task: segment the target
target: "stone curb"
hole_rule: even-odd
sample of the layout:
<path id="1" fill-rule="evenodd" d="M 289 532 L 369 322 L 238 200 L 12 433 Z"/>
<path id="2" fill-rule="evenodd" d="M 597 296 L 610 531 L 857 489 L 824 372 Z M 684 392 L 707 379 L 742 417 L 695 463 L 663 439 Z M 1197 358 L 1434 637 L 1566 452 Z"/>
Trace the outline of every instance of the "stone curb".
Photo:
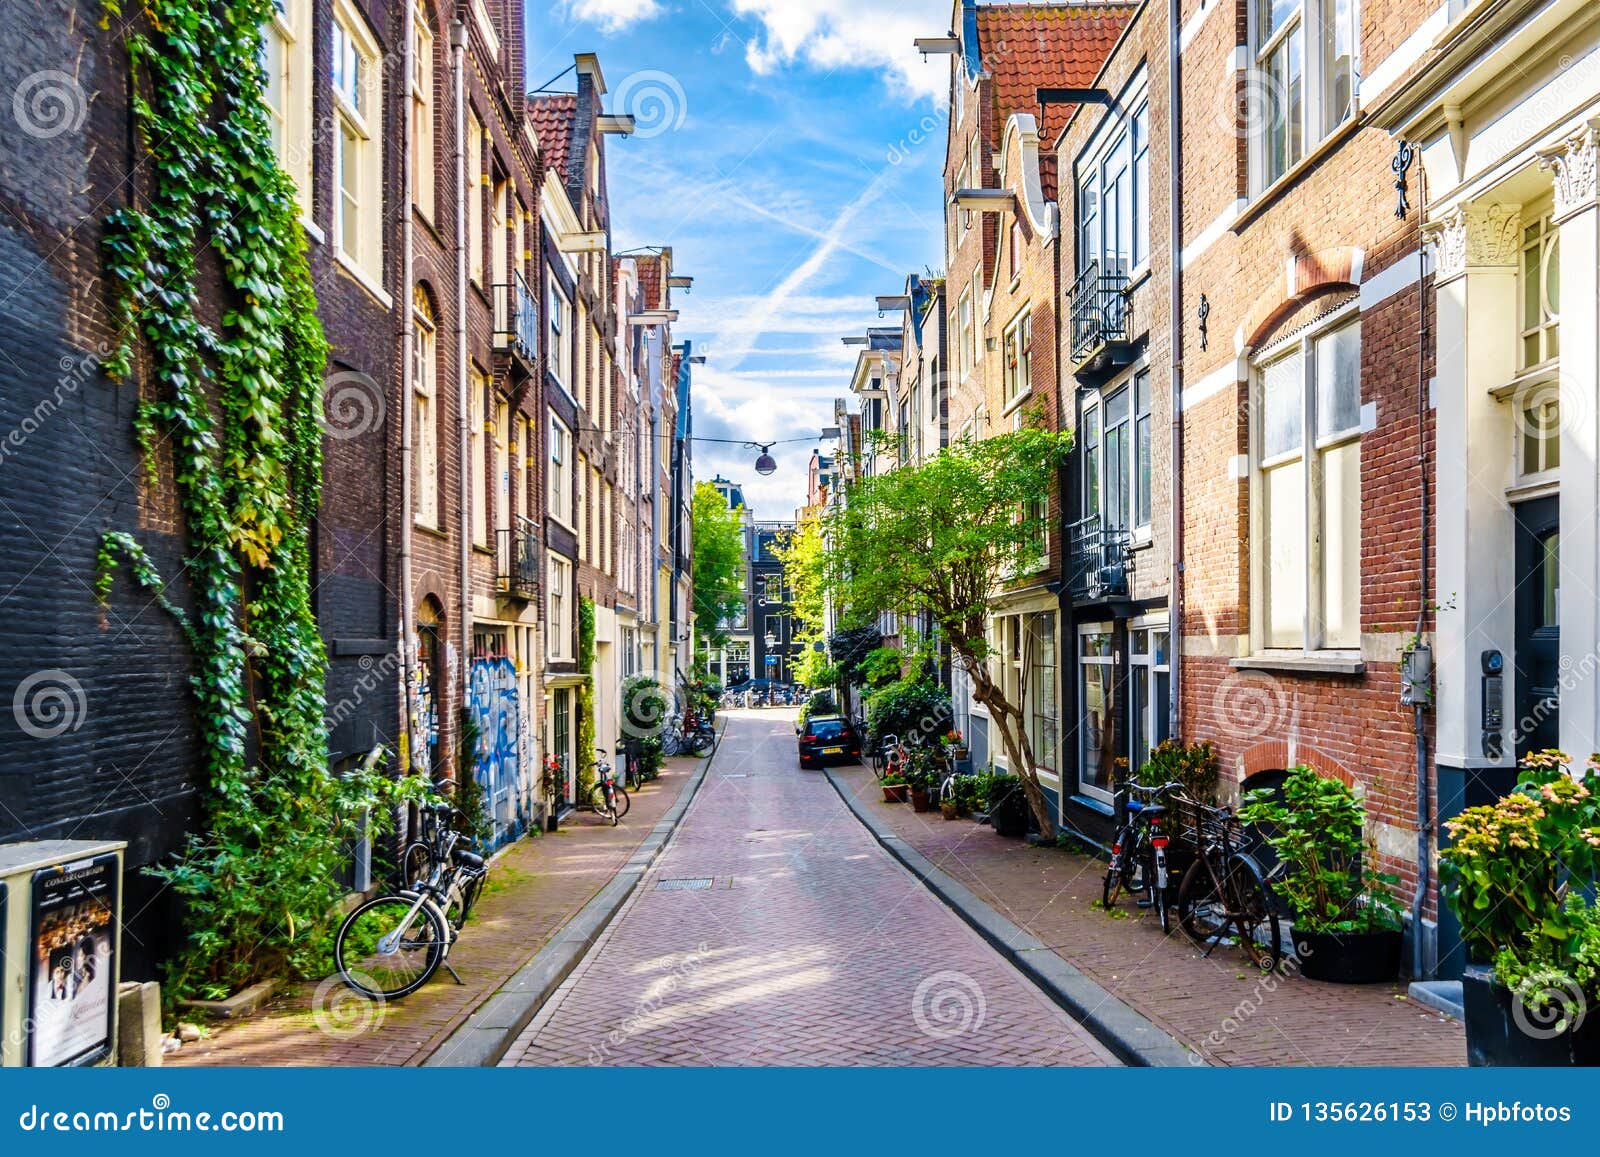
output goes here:
<path id="1" fill-rule="evenodd" d="M 519 1035 L 587 953 L 669 841 L 703 783 L 720 746 L 721 731 L 715 746 L 702 760 L 672 807 L 666 812 L 620 870 L 564 927 L 496 992 L 483 1002 L 452 1035 L 421 1063 L 423 1067 L 493 1067 L 505 1056 Z"/>
<path id="2" fill-rule="evenodd" d="M 887 827 L 862 806 L 831 769 L 824 769 L 830 783 L 850 810 L 884 848 L 1029 979 L 1127 1065 L 1146 1067 L 1195 1067 L 1200 1062 L 1194 1052 L 1067 962 L 1047 945 L 999 913 Z"/>

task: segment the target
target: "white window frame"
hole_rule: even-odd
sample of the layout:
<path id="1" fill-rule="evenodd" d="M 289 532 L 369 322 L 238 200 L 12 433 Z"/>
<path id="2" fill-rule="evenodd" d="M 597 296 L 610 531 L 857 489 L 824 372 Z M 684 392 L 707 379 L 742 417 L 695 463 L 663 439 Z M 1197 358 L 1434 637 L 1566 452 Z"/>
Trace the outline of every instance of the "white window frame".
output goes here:
<path id="1" fill-rule="evenodd" d="M 474 109 L 469 108 L 467 112 L 466 143 L 466 187 L 464 192 L 467 208 L 467 241 L 469 253 L 469 279 L 483 289 L 484 283 L 484 259 L 485 255 L 483 190 L 484 178 L 484 129 Z"/>
<path id="2" fill-rule="evenodd" d="M 435 183 L 436 149 L 435 145 L 434 62 L 435 44 L 426 4 L 417 0 L 413 18 L 412 73 L 410 80 L 412 198 L 414 206 L 431 222 L 436 216 Z"/>
<path id="3" fill-rule="evenodd" d="M 1100 516 L 1104 528 L 1131 531 L 1133 545 L 1140 545 L 1151 540 L 1155 475 L 1153 458 L 1155 428 L 1150 383 L 1154 374 L 1146 359 L 1141 358 L 1115 379 L 1098 390 L 1084 403 L 1082 424 L 1084 429 L 1082 471 L 1082 517 Z M 1127 483 L 1127 508 L 1124 521 L 1114 526 L 1105 519 L 1108 471 L 1106 408 L 1112 398 L 1124 390 L 1127 396 L 1128 417 L 1123 426 L 1126 432 L 1123 440 Z M 1139 457 L 1141 420 L 1147 424 L 1152 469 L 1148 478 L 1141 475 Z M 1139 382 L 1145 380 L 1147 407 L 1142 416 L 1139 405 Z M 1093 490 L 1088 486 L 1091 463 L 1095 473 Z"/>
<path id="4" fill-rule="evenodd" d="M 1129 623 L 1129 657 L 1127 740 L 1130 771 L 1136 773 L 1142 764 L 1136 765 L 1133 744 L 1136 722 L 1147 745 L 1146 757 L 1160 743 L 1159 724 L 1165 719 L 1165 729 L 1170 735 L 1171 647 L 1170 621 L 1166 613 L 1137 617 Z M 1144 671 L 1146 694 L 1143 719 L 1138 719 L 1137 697 L 1134 691 L 1138 671 Z M 1167 696 L 1160 695 L 1160 677 L 1164 673 L 1168 678 Z M 1138 652 L 1136 641 L 1140 635 L 1147 637 L 1145 653 Z M 1165 649 L 1158 650 L 1154 644 L 1157 635 L 1166 636 Z"/>
<path id="5" fill-rule="evenodd" d="M 1074 169 L 1077 194 L 1077 269 L 1080 274 L 1096 263 L 1103 275 L 1123 274 L 1132 282 L 1142 277 L 1150 267 L 1150 110 L 1147 79 L 1142 69 L 1118 99 L 1118 107 L 1132 110 L 1128 115 L 1102 125 Z M 1086 198 L 1092 191 L 1096 205 L 1091 212 Z"/>
<path id="6" fill-rule="evenodd" d="M 575 600 L 572 578 L 573 565 L 570 559 L 553 552 L 547 552 L 547 564 L 548 582 L 546 596 L 546 656 L 553 661 L 574 661 L 573 604 Z"/>
<path id="7" fill-rule="evenodd" d="M 1118 663 L 1114 627 L 1109 623 L 1081 624 L 1076 632 L 1073 660 L 1077 667 L 1077 731 L 1078 795 L 1110 806 L 1114 803 L 1115 775 L 1113 770 L 1111 783 L 1105 787 L 1088 782 L 1090 729 L 1088 725 L 1088 681 L 1084 676 L 1083 668 L 1092 666 L 1103 668 L 1108 672 L 1103 684 L 1107 700 L 1103 707 L 1108 715 L 1113 711 Z M 1110 639 L 1109 653 L 1092 657 L 1085 654 L 1086 639 L 1091 636 L 1105 636 Z M 1117 754 L 1112 752 L 1113 767 Z"/>
<path id="8" fill-rule="evenodd" d="M 414 479 L 415 499 L 414 516 L 417 524 L 435 530 L 440 529 L 438 494 L 438 450 L 437 327 L 430 301 L 420 285 L 413 290 L 414 347 L 413 356 L 414 430 Z"/>
<path id="9" fill-rule="evenodd" d="M 1019 409 L 1033 393 L 1031 372 L 1033 347 L 1032 307 L 1029 303 L 1020 309 L 1003 331 L 1002 352 L 1002 377 L 1004 396 L 1004 414 L 1011 414 Z"/>
<path id="10" fill-rule="evenodd" d="M 958 297 L 957 306 L 957 325 L 959 372 L 963 378 L 971 373 L 975 367 L 976 358 L 975 349 L 975 297 L 972 286 L 968 286 Z"/>
<path id="11" fill-rule="evenodd" d="M 572 369 L 572 336 L 570 331 L 573 317 L 572 301 L 552 270 L 546 274 L 549 287 L 547 307 L 548 347 L 547 369 L 566 394 L 575 398 L 570 381 Z"/>
<path id="12" fill-rule="evenodd" d="M 490 546 L 490 513 L 488 507 L 488 443 L 492 422 L 486 408 L 490 378 L 475 365 L 469 367 L 468 419 L 469 427 L 469 491 L 472 503 L 472 541 L 475 546 L 487 550 Z"/>
<path id="13" fill-rule="evenodd" d="M 320 239 L 320 233 L 311 223 L 313 203 L 313 81 L 311 0 L 275 0 L 274 9 L 263 32 L 262 68 L 265 74 L 263 93 L 273 133 L 273 146 L 280 166 L 294 183 L 301 219 Z M 276 90 L 277 103 L 272 102 Z"/>
<path id="14" fill-rule="evenodd" d="M 1360 653 L 1361 577 L 1359 558 L 1362 534 L 1358 525 L 1356 540 L 1355 636 L 1352 641 L 1329 646 L 1327 632 L 1325 556 L 1327 533 L 1323 525 L 1324 472 L 1330 454 L 1354 444 L 1358 447 L 1355 479 L 1357 510 L 1361 501 L 1359 449 L 1364 427 L 1359 369 L 1354 423 L 1325 433 L 1319 429 L 1316 343 L 1350 327 L 1357 330 L 1358 351 L 1361 343 L 1359 302 L 1352 302 L 1313 325 L 1256 353 L 1250 361 L 1250 551 L 1251 581 L 1250 638 L 1253 653 L 1262 656 L 1284 655 L 1349 657 Z M 1304 574 L 1303 619 L 1299 644 L 1284 644 L 1268 638 L 1269 576 L 1266 476 L 1274 469 L 1299 464 L 1301 471 L 1303 542 L 1300 546 Z M 1269 456 L 1265 454 L 1265 372 L 1293 355 L 1301 358 L 1300 435 L 1298 446 Z"/>
<path id="15" fill-rule="evenodd" d="M 335 0 L 330 87 L 334 112 L 333 235 L 335 251 L 342 266 L 386 305 L 391 304 L 382 288 L 383 261 L 383 82 L 382 53 L 363 16 L 346 0 Z M 353 151 L 354 180 L 347 180 L 347 164 Z"/>
<path id="16" fill-rule="evenodd" d="M 1520 373 L 1526 374 L 1560 364 L 1560 304 L 1549 301 L 1550 275 L 1556 271 L 1559 294 L 1560 226 L 1554 219 L 1553 203 L 1547 200 L 1542 206 L 1523 213 L 1517 271 L 1517 327 L 1518 335 L 1517 362 Z M 1528 322 L 1529 295 L 1538 293 L 1538 321 L 1530 326 Z M 1536 263 L 1539 275 L 1537 285 L 1529 285 L 1528 266 L 1530 258 Z M 1530 357 L 1528 350 L 1530 341 L 1536 346 L 1537 356 Z"/>
<path id="17" fill-rule="evenodd" d="M 547 504 L 549 516 L 568 529 L 573 530 L 570 496 L 572 441 L 570 429 L 551 411 L 548 416 Z"/>
<path id="18" fill-rule="evenodd" d="M 1360 0 L 1286 0 L 1291 8 L 1271 30 L 1262 27 L 1262 9 L 1274 6 L 1274 0 L 1249 0 L 1247 20 L 1250 67 L 1242 81 L 1251 95 L 1243 104 L 1254 119 L 1246 128 L 1250 143 L 1250 185 L 1253 195 L 1260 195 L 1292 172 L 1341 126 L 1356 119 L 1359 112 L 1360 42 Z M 1293 130 L 1289 97 L 1273 74 L 1270 60 L 1298 34 L 1300 57 L 1299 151 L 1292 150 Z M 1344 30 L 1350 52 L 1348 79 L 1350 90 L 1344 115 L 1338 116 L 1327 87 L 1335 73 L 1323 56 L 1322 47 L 1333 42 L 1344 5 Z M 1270 163 L 1274 127 L 1281 123 L 1284 131 L 1284 164 L 1276 172 Z"/>

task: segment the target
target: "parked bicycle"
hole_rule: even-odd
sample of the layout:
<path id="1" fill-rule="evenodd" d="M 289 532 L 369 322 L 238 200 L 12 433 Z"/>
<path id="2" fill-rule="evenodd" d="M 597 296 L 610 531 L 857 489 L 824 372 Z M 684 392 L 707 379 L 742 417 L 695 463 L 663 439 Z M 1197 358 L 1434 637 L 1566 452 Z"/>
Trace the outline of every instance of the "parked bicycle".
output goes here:
<path id="1" fill-rule="evenodd" d="M 896 735 L 884 735 L 881 740 L 870 752 L 870 764 L 876 778 L 881 781 L 892 775 L 904 775 L 909 770 L 911 758 L 909 747 Z"/>
<path id="2" fill-rule="evenodd" d="M 1220 943 L 1236 942 L 1257 968 L 1264 972 L 1276 968 L 1282 957 L 1280 920 L 1263 872 L 1245 848 L 1245 828 L 1229 808 L 1210 808 L 1184 795 L 1172 797 L 1184 823 L 1185 836 L 1195 845 L 1196 855 L 1178 888 L 1177 905 L 1179 924 L 1206 956 Z"/>
<path id="3" fill-rule="evenodd" d="M 426 877 L 393 894 L 377 897 L 357 907 L 344 921 L 334 939 L 334 960 L 340 976 L 349 987 L 377 1001 L 399 1000 L 422 987 L 443 966 L 459 984 L 462 980 L 448 964 L 448 954 L 482 894 L 489 871 L 484 858 L 463 848 L 467 837 L 449 821 L 460 814 L 447 802 L 431 806 L 431 842 L 419 839 L 418 844 L 427 844 L 428 865 Z M 408 847 L 407 864 L 421 864 Z"/>
<path id="4" fill-rule="evenodd" d="M 616 826 L 629 810 L 631 802 L 627 792 L 615 779 L 613 768 L 604 749 L 597 748 L 595 767 L 596 780 L 589 801 L 578 804 L 578 810 L 592 811 L 611 822 L 612 826 Z"/>
<path id="5" fill-rule="evenodd" d="M 716 734 L 714 725 L 708 721 L 699 722 L 691 711 L 682 716 L 675 715 L 669 718 L 662 732 L 663 753 L 668 756 L 681 755 L 702 756 L 716 744 Z"/>
<path id="6" fill-rule="evenodd" d="M 1170 932 L 1171 897 L 1167 853 L 1170 840 L 1169 830 L 1165 825 L 1168 808 L 1157 800 L 1183 789 L 1181 784 L 1170 782 L 1153 788 L 1128 782 L 1121 786 L 1120 793 L 1125 799 L 1127 818 L 1113 840 L 1111 861 L 1103 882 L 1102 905 L 1107 910 L 1113 908 L 1122 892 L 1143 896 L 1137 902 L 1139 907 L 1155 907 L 1163 933 Z"/>

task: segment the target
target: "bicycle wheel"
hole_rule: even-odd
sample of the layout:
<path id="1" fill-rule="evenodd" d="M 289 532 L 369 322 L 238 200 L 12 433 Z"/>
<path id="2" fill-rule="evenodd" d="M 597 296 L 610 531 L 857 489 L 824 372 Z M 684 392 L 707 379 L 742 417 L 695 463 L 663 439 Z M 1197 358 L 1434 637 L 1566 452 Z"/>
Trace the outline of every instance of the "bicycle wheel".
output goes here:
<path id="1" fill-rule="evenodd" d="M 674 728 L 669 728 L 662 732 L 661 738 L 663 755 L 667 757 L 677 756 L 681 749 L 681 738 L 679 732 Z"/>
<path id="2" fill-rule="evenodd" d="M 623 786 L 617 784 L 614 788 L 614 805 L 616 816 L 618 820 L 626 816 L 631 806 L 631 801 L 627 791 Z"/>
<path id="3" fill-rule="evenodd" d="M 609 821 L 614 827 L 618 821 L 612 799 L 608 797 L 604 784 L 596 784 L 592 792 L 592 805 L 596 814 Z"/>
<path id="4" fill-rule="evenodd" d="M 355 909 L 341 926 L 334 944 L 334 959 L 342 979 L 353 989 L 379 1001 L 398 1000 L 424 985 L 441 964 L 449 936 L 433 907 L 425 905 L 413 912 L 415 898 L 397 895 L 378 897 Z"/>
<path id="5" fill-rule="evenodd" d="M 1156 849 L 1151 845 L 1147 848 L 1146 875 L 1150 900 L 1156 910 L 1163 934 L 1171 934 L 1171 891 L 1170 882 L 1164 887 L 1161 882 L 1161 872 L 1158 868 L 1156 860 Z"/>
<path id="6" fill-rule="evenodd" d="M 1122 890 L 1130 890 L 1132 873 L 1130 868 L 1133 852 L 1134 834 L 1131 825 L 1126 825 L 1118 831 L 1113 844 L 1113 857 L 1105 876 L 1102 892 L 1102 906 L 1108 910 L 1115 906 Z"/>
<path id="7" fill-rule="evenodd" d="M 1226 882 L 1230 915 L 1239 936 L 1241 946 L 1254 965 L 1263 972 L 1274 970 L 1281 960 L 1280 921 L 1259 869 L 1247 856 L 1237 855 L 1230 860 Z"/>
<path id="8" fill-rule="evenodd" d="M 685 745 L 685 752 L 697 758 L 704 756 L 715 744 L 715 731 L 701 729 L 686 738 Z"/>
<path id="9" fill-rule="evenodd" d="M 1179 886 L 1177 904 L 1179 925 L 1197 946 L 1208 949 L 1220 940 L 1228 930 L 1227 906 L 1224 896 L 1202 858 L 1198 858 L 1189 865 Z"/>
<path id="10" fill-rule="evenodd" d="M 434 856 L 430 845 L 420 841 L 413 841 L 406 846 L 400 861 L 400 882 L 402 888 L 412 890 L 431 877 L 434 865 Z"/>

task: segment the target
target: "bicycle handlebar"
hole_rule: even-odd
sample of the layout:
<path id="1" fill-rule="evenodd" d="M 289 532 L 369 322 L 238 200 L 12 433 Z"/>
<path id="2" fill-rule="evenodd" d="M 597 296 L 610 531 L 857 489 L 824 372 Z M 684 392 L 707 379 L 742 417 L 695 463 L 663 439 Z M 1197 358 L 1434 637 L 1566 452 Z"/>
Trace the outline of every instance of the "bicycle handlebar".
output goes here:
<path id="1" fill-rule="evenodd" d="M 1184 785 L 1176 781 L 1170 781 L 1158 786 L 1147 786 L 1134 783 L 1124 783 L 1122 786 L 1124 790 L 1143 795 L 1152 796 L 1167 793 L 1175 789 L 1182 790 Z"/>

